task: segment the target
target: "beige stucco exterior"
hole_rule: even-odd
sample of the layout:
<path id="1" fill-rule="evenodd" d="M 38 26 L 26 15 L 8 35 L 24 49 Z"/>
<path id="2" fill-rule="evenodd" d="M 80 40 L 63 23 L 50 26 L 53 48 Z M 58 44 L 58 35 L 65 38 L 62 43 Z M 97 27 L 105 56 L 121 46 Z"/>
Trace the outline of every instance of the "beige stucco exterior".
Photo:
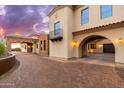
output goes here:
<path id="1" fill-rule="evenodd" d="M 100 18 L 100 5 L 85 5 L 81 6 L 74 6 L 76 7 L 70 6 L 58 6 L 59 8 L 58 10 L 57 7 L 49 14 L 50 18 L 50 31 L 54 31 L 54 23 L 58 21 L 60 22 L 61 28 L 63 32 L 63 39 L 62 41 L 52 42 L 50 39 L 50 56 L 66 58 L 79 57 L 77 58 L 81 57 L 79 52 L 81 51 L 79 47 L 83 40 L 90 36 L 95 35 L 102 36 L 108 39 L 112 42 L 115 47 L 115 62 L 118 63 L 124 63 L 124 56 L 123 58 L 124 52 L 124 42 L 120 44 L 118 41 L 118 40 L 120 37 L 124 39 L 124 25 L 120 26 L 122 27 L 111 28 L 103 30 L 95 31 L 94 27 L 99 28 L 107 25 L 109 28 L 109 24 L 114 24 L 118 22 L 124 21 L 124 14 L 123 9 L 124 11 L 124 6 L 117 5 L 113 5 L 112 8 L 112 16 L 107 18 L 103 19 Z M 87 6 L 89 9 L 89 23 L 85 25 L 82 25 L 81 22 L 81 13 L 82 9 L 86 8 Z M 76 32 L 82 31 L 88 29 L 90 29 L 93 28 L 92 31 L 94 32 L 79 34 L 73 34 Z M 71 44 L 71 42 L 74 40 L 78 42 L 78 43 L 76 47 L 72 47 Z M 61 7 L 63 8 L 60 8 Z"/>
<path id="2" fill-rule="evenodd" d="M 48 35 L 42 35 L 40 36 L 39 37 L 39 41 L 38 45 L 39 45 L 37 49 L 39 50 L 38 53 L 39 54 L 42 56 L 48 56 L 49 54 L 49 42 L 48 38 L 49 40 Z M 41 42 L 42 42 L 42 43 L 41 44 Z"/>
<path id="3" fill-rule="evenodd" d="M 112 8 L 112 16 L 108 18 L 102 19 L 100 17 L 100 5 L 89 5 L 91 6 L 86 5 L 86 6 L 81 7 L 77 9 L 76 10 L 74 14 L 75 16 L 74 15 L 75 23 L 74 21 L 75 25 L 74 27 L 75 27 L 74 31 L 78 31 L 84 29 L 95 27 L 97 27 L 102 25 L 111 24 L 109 23 L 114 23 L 124 20 L 124 16 L 123 9 L 124 11 L 124 6 L 118 5 L 113 5 Z M 81 10 L 85 9 L 86 8 L 88 7 L 89 9 L 89 23 L 85 25 L 81 25 Z"/>
<path id="4" fill-rule="evenodd" d="M 72 51 L 72 47 L 71 49 L 69 43 L 71 41 L 73 37 L 72 36 L 72 32 L 73 28 L 72 24 L 69 23 L 73 23 L 73 12 L 69 7 L 65 7 L 61 9 L 55 13 L 50 17 L 50 31 L 54 31 L 54 23 L 60 21 L 61 26 L 63 33 L 63 38 L 62 42 L 56 42 L 52 43 L 50 40 L 50 56 L 53 56 L 65 58 L 72 57 L 71 55 L 70 55 Z M 58 51 L 59 49 L 59 56 L 57 52 L 54 51 Z M 71 35 L 68 35 L 69 34 Z"/>
<path id="5" fill-rule="evenodd" d="M 118 41 L 119 37 L 120 37 L 124 38 L 124 31 L 123 33 L 124 29 L 124 28 L 117 28 L 119 29 L 114 29 L 107 31 L 97 32 L 85 34 L 82 35 L 84 36 L 80 35 L 73 38 L 79 42 L 79 44 L 76 48 L 75 46 L 75 55 L 76 53 L 75 57 L 80 57 L 79 53 L 80 49 L 79 51 L 79 46 L 83 39 L 87 38 L 89 36 L 96 35 L 103 36 L 109 39 L 109 41 L 110 39 L 113 44 L 114 44 L 115 48 L 115 62 L 120 62 L 120 63 L 124 61 L 124 57 L 123 58 L 124 52 L 123 53 L 124 49 L 124 44 L 119 44 Z M 123 61 L 121 61 L 122 59 Z"/>
<path id="6" fill-rule="evenodd" d="M 27 49 L 27 44 L 26 43 L 22 43 L 21 46 L 21 52 L 28 52 Z"/>

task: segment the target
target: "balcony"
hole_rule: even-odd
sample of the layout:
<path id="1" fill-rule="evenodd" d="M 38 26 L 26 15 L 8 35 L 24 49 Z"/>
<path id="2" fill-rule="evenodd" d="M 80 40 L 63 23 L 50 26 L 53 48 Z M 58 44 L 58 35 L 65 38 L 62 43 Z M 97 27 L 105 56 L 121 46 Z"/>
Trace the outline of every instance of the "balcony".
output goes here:
<path id="1" fill-rule="evenodd" d="M 49 34 L 49 39 L 52 41 L 57 41 L 57 40 L 61 41 L 63 38 L 63 34 L 62 29 L 58 29 L 55 34 L 55 31 L 51 31 Z"/>

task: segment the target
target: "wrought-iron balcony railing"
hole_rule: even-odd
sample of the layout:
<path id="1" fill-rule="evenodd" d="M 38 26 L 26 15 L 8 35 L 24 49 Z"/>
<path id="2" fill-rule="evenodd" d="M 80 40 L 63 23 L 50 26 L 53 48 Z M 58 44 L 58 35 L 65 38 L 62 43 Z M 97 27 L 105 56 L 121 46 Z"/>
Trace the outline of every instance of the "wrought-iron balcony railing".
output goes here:
<path id="1" fill-rule="evenodd" d="M 49 34 L 49 39 L 53 41 L 56 40 L 57 41 L 58 40 L 62 40 L 63 36 L 63 34 L 62 29 L 59 29 L 55 31 L 51 31 Z"/>

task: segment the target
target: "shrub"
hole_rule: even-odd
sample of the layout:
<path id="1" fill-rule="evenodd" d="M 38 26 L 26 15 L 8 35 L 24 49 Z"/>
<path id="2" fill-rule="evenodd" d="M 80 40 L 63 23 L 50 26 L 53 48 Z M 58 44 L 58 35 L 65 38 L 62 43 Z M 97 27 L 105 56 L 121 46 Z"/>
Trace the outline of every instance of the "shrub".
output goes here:
<path id="1" fill-rule="evenodd" d="M 5 53 L 5 47 L 3 43 L 0 43 L 0 56 L 4 55 Z"/>

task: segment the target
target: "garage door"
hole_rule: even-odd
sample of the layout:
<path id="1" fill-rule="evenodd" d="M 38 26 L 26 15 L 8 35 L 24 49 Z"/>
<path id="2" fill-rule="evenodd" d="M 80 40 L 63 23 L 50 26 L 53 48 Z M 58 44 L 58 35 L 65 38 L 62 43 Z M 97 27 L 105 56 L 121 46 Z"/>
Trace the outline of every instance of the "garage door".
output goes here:
<path id="1" fill-rule="evenodd" d="M 103 52 L 106 53 L 115 53 L 115 49 L 113 44 L 103 44 Z"/>

